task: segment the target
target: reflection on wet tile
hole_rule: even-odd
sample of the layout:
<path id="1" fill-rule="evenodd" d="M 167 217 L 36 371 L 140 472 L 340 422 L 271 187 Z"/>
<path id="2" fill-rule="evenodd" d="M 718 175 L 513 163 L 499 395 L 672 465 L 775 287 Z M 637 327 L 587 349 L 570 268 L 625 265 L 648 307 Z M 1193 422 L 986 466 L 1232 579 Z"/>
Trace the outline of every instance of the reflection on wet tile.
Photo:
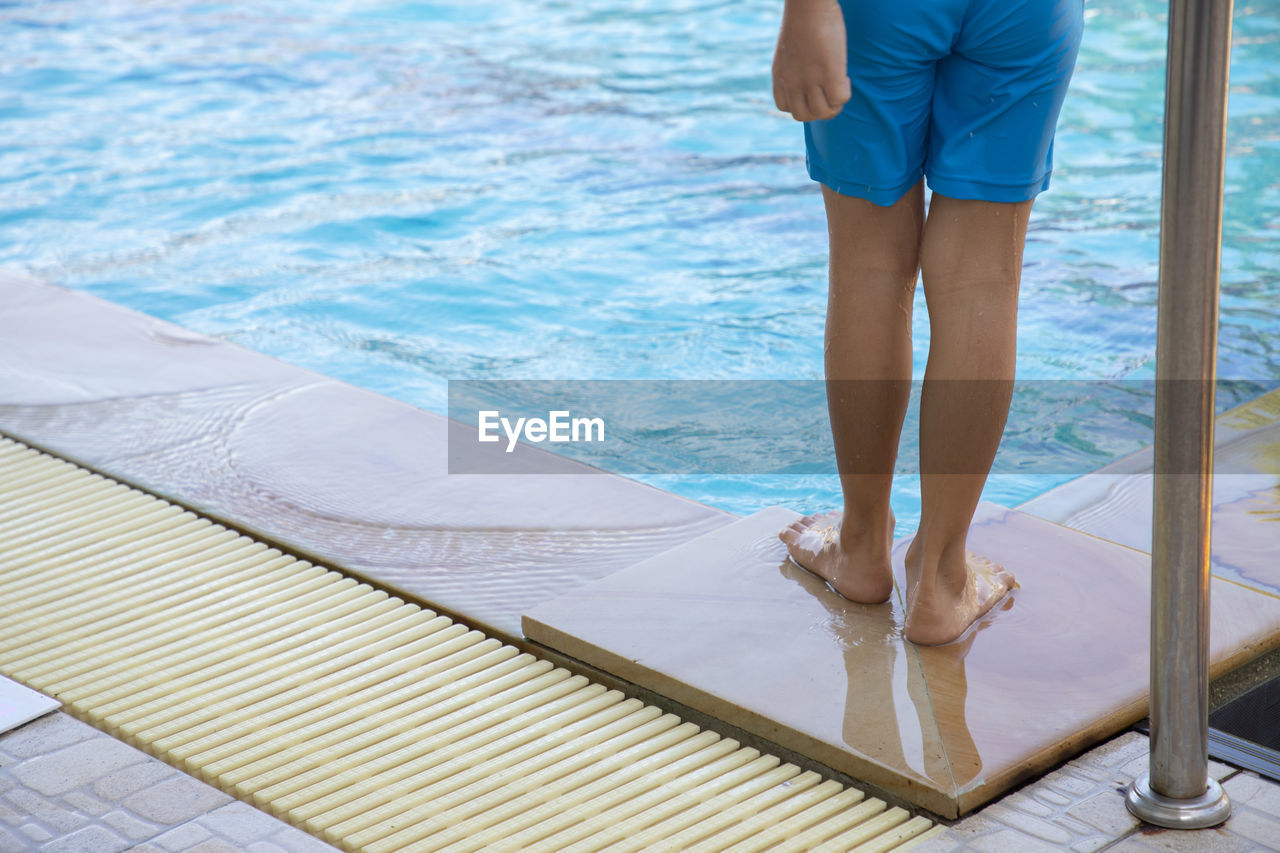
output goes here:
<path id="1" fill-rule="evenodd" d="M 1219 415 L 1215 424 L 1212 536 L 1211 545 L 1214 575 L 1280 595 L 1280 562 L 1274 558 L 1280 546 L 1280 470 L 1280 390 L 1275 390 Z M 1096 471 L 1057 487 L 1023 504 L 1018 509 L 1082 531 L 1150 552 L 1152 535 L 1153 466 L 1151 448 L 1146 448 Z"/>
<path id="2" fill-rule="evenodd" d="M 1146 554 L 984 502 L 969 533 L 969 547 L 1014 571 L 1023 585 L 957 643 L 931 649 L 903 641 L 900 598 L 876 607 L 847 602 L 816 577 L 790 563 L 774 534 L 796 514 L 774 507 L 525 612 L 525 635 L 795 750 L 948 817 L 973 808 L 1145 715 L 1148 672 L 1149 561 Z M 1280 600 L 1226 582 L 1213 583 L 1214 614 L 1232 613 L 1213 622 L 1212 653 L 1217 669 L 1242 662 L 1280 641 Z M 893 551 L 900 587 L 907 539 Z"/>
<path id="3" fill-rule="evenodd" d="M 452 422 L 422 410 L 75 291 L 0 272 L 0 431 L 195 508 L 334 566 L 342 567 L 425 599 L 505 639 L 518 638 L 522 610 L 725 524 L 733 516 L 624 478 L 566 462 L 567 475 L 448 475 L 446 451 Z"/>
<path id="4" fill-rule="evenodd" d="M 1280 561 L 1276 558 L 1280 550 L 1280 485 L 1255 489 L 1231 501 L 1215 505 L 1211 535 L 1212 571 L 1216 575 L 1280 595 Z"/>
<path id="5" fill-rule="evenodd" d="M 953 786 L 917 660 L 901 639 L 902 613 L 896 601 L 874 606 L 851 603 L 828 588 L 822 580 L 789 562 L 775 531 L 798 516 L 775 507 L 704 536 L 663 555 L 617 573 L 525 613 L 525 634 L 690 705 L 708 710 L 724 721 L 764 735 L 844 770 L 852 754 L 859 778 L 877 784 L 917 787 L 923 798 L 943 808 Z"/>

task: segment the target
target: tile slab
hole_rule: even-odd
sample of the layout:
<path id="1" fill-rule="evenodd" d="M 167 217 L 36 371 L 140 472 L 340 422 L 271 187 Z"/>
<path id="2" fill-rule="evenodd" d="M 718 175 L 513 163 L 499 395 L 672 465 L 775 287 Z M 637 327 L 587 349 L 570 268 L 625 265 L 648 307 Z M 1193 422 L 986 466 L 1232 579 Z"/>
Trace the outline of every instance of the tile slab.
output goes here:
<path id="1" fill-rule="evenodd" d="M 969 532 L 968 547 L 1013 571 L 1022 586 L 959 641 L 943 647 L 918 647 L 903 640 L 900 594 L 884 605 L 858 605 L 840 597 L 820 579 L 787 561 L 775 532 L 798 515 L 773 507 L 527 611 L 522 624 L 527 637 L 688 704 L 949 818 L 966 812 L 1145 716 L 1148 684 L 1149 558 L 1147 554 L 984 501 Z M 1213 581 L 1212 673 L 1218 674 L 1280 643 L 1280 598 L 1221 580 Z M 906 538 L 893 549 L 895 571 L 900 588 Z"/>
<path id="2" fill-rule="evenodd" d="M 1223 413 L 1215 420 L 1215 437 L 1211 554 L 1212 574 L 1280 595 L 1280 494 L 1280 390 L 1275 390 Z M 1152 546 L 1153 454 L 1149 447 L 1053 489 L 1017 507 L 1021 510 L 1149 553 Z"/>
<path id="3" fill-rule="evenodd" d="M 0 270 L 0 431 L 209 514 L 310 557 L 416 595 L 504 639 L 519 641 L 519 614 L 526 608 L 732 521 L 732 515 L 639 483 L 566 461 L 564 475 L 448 475 L 446 449 L 452 423 L 446 418 L 81 293 Z"/>

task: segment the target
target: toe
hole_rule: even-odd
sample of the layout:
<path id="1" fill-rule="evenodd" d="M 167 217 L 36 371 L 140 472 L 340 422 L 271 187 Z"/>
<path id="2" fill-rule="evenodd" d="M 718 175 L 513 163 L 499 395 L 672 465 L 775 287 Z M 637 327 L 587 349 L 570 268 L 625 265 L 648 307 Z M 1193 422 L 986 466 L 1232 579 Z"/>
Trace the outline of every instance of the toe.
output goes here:
<path id="1" fill-rule="evenodd" d="M 794 522 L 786 527 L 785 529 L 795 535 L 801 534 L 810 529 L 810 525 L 801 520 Z"/>
<path id="2" fill-rule="evenodd" d="M 1007 591 L 1018 587 L 1019 585 L 1014 575 L 1001 567 L 998 572 L 1003 588 Z"/>

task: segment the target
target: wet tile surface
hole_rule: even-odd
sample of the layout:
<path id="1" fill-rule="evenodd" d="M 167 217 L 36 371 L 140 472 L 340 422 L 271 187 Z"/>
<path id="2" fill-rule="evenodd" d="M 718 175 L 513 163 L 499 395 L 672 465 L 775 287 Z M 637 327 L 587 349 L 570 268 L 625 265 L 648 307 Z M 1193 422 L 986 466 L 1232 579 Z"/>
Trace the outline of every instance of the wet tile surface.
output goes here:
<path id="1" fill-rule="evenodd" d="M 527 611 L 523 622 L 526 635 L 835 767 L 947 817 L 970 810 L 1146 715 L 1148 672 L 1149 556 L 1016 511 L 983 503 L 970 530 L 968 546 L 1013 571 L 1022 585 L 958 643 L 942 647 L 918 647 L 903 641 L 900 599 L 873 606 L 850 603 L 789 561 L 775 533 L 797 515 L 774 507 Z M 1280 599 L 1230 583 L 1213 582 L 1212 658 L 1216 674 L 1280 642 Z M 894 550 L 900 587 L 906 538 Z"/>
<path id="2" fill-rule="evenodd" d="M 1215 424 L 1215 441 L 1211 545 L 1212 573 L 1280 596 L 1280 527 L 1280 390 L 1276 390 L 1219 415 Z M 1019 509 L 1088 533 L 1146 551 L 1151 551 L 1154 476 L 1151 449 L 1147 448 L 1026 502 Z"/>
<path id="3" fill-rule="evenodd" d="M 0 272 L 0 431 L 240 526 L 331 565 L 341 566 L 426 599 L 505 639 L 519 638 L 521 611 L 731 521 L 733 516 L 624 478 L 584 469 L 560 475 L 447 475 L 446 449 L 451 421 L 436 415 L 84 294 Z"/>

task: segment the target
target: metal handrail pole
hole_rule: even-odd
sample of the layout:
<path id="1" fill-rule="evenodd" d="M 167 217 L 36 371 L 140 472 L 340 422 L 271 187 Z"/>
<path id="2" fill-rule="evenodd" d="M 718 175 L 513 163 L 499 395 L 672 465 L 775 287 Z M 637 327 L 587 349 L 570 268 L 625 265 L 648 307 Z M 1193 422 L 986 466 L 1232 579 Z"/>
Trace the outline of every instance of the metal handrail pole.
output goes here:
<path id="1" fill-rule="evenodd" d="M 1145 822 L 1182 829 L 1212 826 L 1227 820 L 1232 806 L 1218 782 L 1208 778 L 1209 578 L 1219 279 L 1232 0 L 1170 0 L 1159 269 L 1153 492 L 1150 737 L 1150 772 L 1133 783 L 1126 800 L 1130 811 Z"/>

